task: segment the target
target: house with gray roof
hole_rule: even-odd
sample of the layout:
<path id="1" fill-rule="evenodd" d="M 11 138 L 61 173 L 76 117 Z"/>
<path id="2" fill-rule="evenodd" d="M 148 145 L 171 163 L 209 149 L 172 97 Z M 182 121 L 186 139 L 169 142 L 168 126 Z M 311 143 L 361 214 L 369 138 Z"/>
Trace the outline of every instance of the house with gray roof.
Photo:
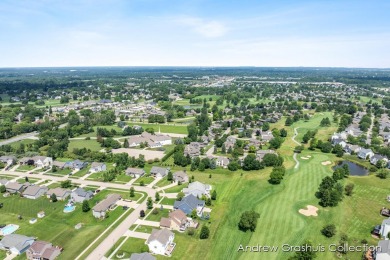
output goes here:
<path id="1" fill-rule="evenodd" d="M 58 187 L 57 188 L 51 189 L 46 192 L 47 198 L 51 198 L 52 194 L 55 194 L 57 199 L 58 200 L 62 200 L 62 201 L 67 199 L 71 194 L 72 193 L 71 190 L 65 189 Z"/>
<path id="2" fill-rule="evenodd" d="M 82 188 L 76 188 L 76 189 L 72 191 L 71 196 L 71 200 L 75 201 L 73 202 L 81 203 L 85 200 L 90 200 L 93 196 L 93 192 L 89 190 L 87 191 Z"/>
<path id="3" fill-rule="evenodd" d="M 0 179 L 0 187 L 1 185 L 6 186 L 10 181 L 7 179 Z"/>
<path id="4" fill-rule="evenodd" d="M 361 160 L 362 159 L 366 160 L 367 158 L 370 159 L 373 155 L 374 157 L 374 154 L 372 150 L 370 149 L 362 149 L 358 152 L 358 156 Z"/>
<path id="5" fill-rule="evenodd" d="M 165 177 L 169 172 L 170 170 L 169 168 L 165 168 L 161 167 L 153 166 L 150 172 L 150 174 L 154 176 L 154 177 L 161 178 Z"/>
<path id="6" fill-rule="evenodd" d="M 26 188 L 23 193 L 22 192 L 23 197 L 30 199 L 36 199 L 40 197 L 45 194 L 48 190 L 49 189 L 45 186 L 31 185 Z"/>
<path id="7" fill-rule="evenodd" d="M 144 175 L 145 174 L 145 170 L 143 169 L 129 167 L 129 168 L 126 169 L 125 174 L 134 178 L 138 178 Z"/>
<path id="8" fill-rule="evenodd" d="M 185 171 L 178 171 L 174 173 L 173 174 L 173 179 L 175 182 L 179 182 L 184 183 L 189 181 L 189 178 Z"/>
<path id="9" fill-rule="evenodd" d="M 24 184 L 21 184 L 17 182 L 9 182 L 5 185 L 6 187 L 6 191 L 12 194 L 19 192 L 22 192 L 25 186 Z"/>
<path id="10" fill-rule="evenodd" d="M 388 161 L 389 160 L 385 157 L 381 155 L 377 154 L 376 154 L 370 158 L 370 163 L 374 165 L 376 165 L 379 161 L 383 161 L 383 165 L 386 165 Z"/>
<path id="11" fill-rule="evenodd" d="M 170 256 L 176 245 L 173 241 L 175 236 L 173 232 L 169 230 L 164 228 L 165 229 L 156 230 L 158 229 L 153 229 L 151 234 L 146 242 L 147 246 L 148 245 L 149 249 L 152 253 L 162 255 L 166 255 Z"/>
<path id="12" fill-rule="evenodd" d="M 97 218 L 103 218 L 106 216 L 106 212 L 115 206 L 117 201 L 121 199 L 121 196 L 118 194 L 113 193 L 115 194 L 109 194 L 105 199 L 101 201 L 92 208 L 92 212 L 94 217 Z"/>
<path id="13" fill-rule="evenodd" d="M 191 194 L 185 197 L 180 201 L 175 201 L 173 208 L 175 209 L 179 209 L 185 213 L 186 215 L 190 215 L 195 208 L 196 211 L 198 216 L 201 216 L 203 212 L 204 206 L 205 208 L 205 203 L 203 200 L 199 200 L 198 198 Z"/>
<path id="14" fill-rule="evenodd" d="M 34 241 L 34 237 L 28 237 L 23 235 L 17 234 L 10 234 L 5 236 L 4 236 L 2 240 L 0 242 L 0 250 L 4 250 L 8 251 L 13 254 L 18 255 L 22 254 L 23 253 L 32 245 Z"/>
<path id="15" fill-rule="evenodd" d="M 80 170 L 86 167 L 87 167 L 88 164 L 89 163 L 85 162 L 78 160 L 73 160 L 75 161 L 66 162 L 64 168 L 71 168 L 71 169 L 79 171 Z"/>
<path id="16" fill-rule="evenodd" d="M 389 260 L 390 258 L 390 240 L 380 240 L 378 243 L 378 245 L 375 253 L 374 253 L 376 257 L 374 258 L 377 260 Z"/>
<path id="17" fill-rule="evenodd" d="M 4 163 L 6 166 L 10 166 L 14 164 L 15 164 L 15 163 L 17 160 L 15 156 L 1 156 L 0 158 L 0 162 Z"/>
<path id="18" fill-rule="evenodd" d="M 90 173 L 92 173 L 106 171 L 107 167 L 106 169 L 106 165 L 105 163 L 97 162 L 92 162 L 91 164 L 90 171 L 89 169 Z"/>
<path id="19" fill-rule="evenodd" d="M 189 187 L 182 190 L 185 195 L 193 194 L 194 196 L 200 198 L 203 196 L 201 195 L 210 196 L 210 192 L 212 188 L 210 185 L 201 183 L 202 182 L 196 181 L 191 183 L 187 186 Z"/>
<path id="20" fill-rule="evenodd" d="M 131 254 L 130 259 L 131 260 L 156 260 L 156 258 L 152 255 L 149 253 L 145 252 L 143 253 L 135 253 Z"/>
<path id="21" fill-rule="evenodd" d="M 53 260 L 58 256 L 61 254 L 62 249 L 58 247 L 54 247 L 51 243 L 44 241 L 35 241 L 26 252 L 27 259 L 30 260 Z"/>

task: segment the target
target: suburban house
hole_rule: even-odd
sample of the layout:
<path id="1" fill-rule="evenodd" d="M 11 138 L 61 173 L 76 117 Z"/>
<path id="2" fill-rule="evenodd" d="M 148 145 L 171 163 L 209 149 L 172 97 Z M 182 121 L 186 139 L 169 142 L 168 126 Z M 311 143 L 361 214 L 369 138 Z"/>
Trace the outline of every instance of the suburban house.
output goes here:
<path id="1" fill-rule="evenodd" d="M 210 196 L 210 190 L 212 189 L 210 185 L 201 183 L 202 182 L 196 181 L 191 183 L 187 186 L 189 187 L 182 190 L 185 195 L 193 194 L 194 196 L 200 198 L 203 196 L 201 195 Z"/>
<path id="2" fill-rule="evenodd" d="M 153 148 L 157 148 L 166 145 L 171 145 L 172 143 L 172 138 L 169 136 L 157 134 L 151 134 L 147 132 L 143 132 L 140 136 L 132 136 L 128 138 L 129 147 L 135 147 L 141 145 L 141 143 L 145 143 L 149 147 Z"/>
<path id="3" fill-rule="evenodd" d="M 178 209 L 171 212 L 170 211 L 168 218 L 166 218 L 162 217 L 160 221 L 160 227 L 183 232 L 188 228 L 186 227 L 192 226 L 197 227 L 197 223 L 192 222 L 186 215 L 182 210 Z"/>
<path id="4" fill-rule="evenodd" d="M 121 196 L 118 194 L 109 194 L 105 199 L 101 201 L 92 208 L 92 212 L 94 217 L 97 218 L 103 218 L 106 216 L 106 212 L 112 208 L 114 207 L 112 206 L 116 205 L 116 202 L 121 199 Z"/>
<path id="5" fill-rule="evenodd" d="M 6 186 L 10 181 L 7 179 L 0 179 L 0 187 L 1 185 Z"/>
<path id="6" fill-rule="evenodd" d="M 179 182 L 184 183 L 189 181 L 189 178 L 185 171 L 178 171 L 174 173 L 173 174 L 173 179 L 175 182 Z"/>
<path id="7" fill-rule="evenodd" d="M 151 234 L 146 243 L 148 245 L 149 249 L 152 253 L 162 255 L 166 255 L 170 256 L 176 245 L 173 241 L 175 236 L 174 233 L 167 229 L 161 229 L 159 230 L 153 229 Z"/>
<path id="8" fill-rule="evenodd" d="M 96 162 L 92 162 L 91 164 L 90 171 L 89 169 L 90 173 L 92 173 L 106 171 L 106 164 L 104 163 Z"/>
<path id="9" fill-rule="evenodd" d="M 200 156 L 201 152 L 201 148 L 205 147 L 205 145 L 204 143 L 196 142 L 192 142 L 186 146 L 184 150 L 184 155 L 186 156 L 190 156 L 191 158 L 195 157 Z"/>
<path id="10" fill-rule="evenodd" d="M 22 192 L 25 186 L 26 185 L 15 182 L 9 182 L 5 185 L 6 187 L 6 191 L 12 194 L 14 193 L 21 192 Z"/>
<path id="11" fill-rule="evenodd" d="M 130 167 L 126 169 L 125 174 L 134 178 L 138 178 L 144 175 L 145 173 L 146 172 L 142 169 L 136 168 L 132 168 Z"/>
<path id="12" fill-rule="evenodd" d="M 332 139 L 331 142 L 333 146 L 338 145 L 339 145 L 343 148 L 348 144 L 342 139 Z"/>
<path id="13" fill-rule="evenodd" d="M 219 158 L 218 156 L 215 160 L 216 166 L 223 167 L 223 168 L 227 168 L 229 164 L 229 162 L 230 162 L 228 158 L 220 156 Z"/>
<path id="14" fill-rule="evenodd" d="M 51 157 L 41 156 L 36 156 L 32 157 L 24 157 L 18 161 L 22 165 L 34 165 L 34 166 L 43 168 L 44 167 L 51 167 L 53 162 L 53 160 Z"/>
<path id="15" fill-rule="evenodd" d="M 381 226 L 380 232 L 379 232 L 381 236 L 386 240 L 390 239 L 388 237 L 388 235 L 390 231 L 390 218 L 383 220 Z"/>
<path id="16" fill-rule="evenodd" d="M 17 234 L 11 234 L 4 236 L 2 240 L 0 242 L 0 250 L 6 250 L 13 254 L 18 255 L 22 254 L 23 253 L 32 245 L 34 241 L 34 237 L 28 237 L 23 235 Z"/>
<path id="17" fill-rule="evenodd" d="M 370 149 L 362 149 L 358 152 L 358 156 L 361 160 L 362 159 L 366 160 L 367 158 L 370 159 L 373 155 L 374 157 L 374 154 L 372 150 Z"/>
<path id="18" fill-rule="evenodd" d="M 71 194 L 71 198 L 74 202 L 81 203 L 85 200 L 90 200 L 93 196 L 93 192 L 89 190 L 87 191 L 82 188 L 76 188 Z"/>
<path id="19" fill-rule="evenodd" d="M 24 197 L 30 199 L 36 199 L 40 197 L 45 194 L 48 190 L 49 189 L 45 186 L 31 185 L 27 187 L 22 194 L 23 196 Z"/>
<path id="20" fill-rule="evenodd" d="M 389 260 L 390 258 L 390 240 L 380 240 L 378 243 L 378 245 L 375 253 L 375 259 L 378 260 Z"/>
<path id="21" fill-rule="evenodd" d="M 205 208 L 205 203 L 203 200 L 199 200 L 198 198 L 191 194 L 182 199 L 181 201 L 175 201 L 174 205 L 174 209 L 179 209 L 185 213 L 187 215 L 191 214 L 194 209 L 196 210 L 198 216 L 201 216 L 203 212 L 204 206 Z"/>
<path id="22" fill-rule="evenodd" d="M 258 161 L 262 161 L 265 155 L 268 154 L 276 154 L 276 152 L 272 150 L 258 150 L 256 153 L 256 158 Z"/>
<path id="23" fill-rule="evenodd" d="M 389 160 L 385 157 L 378 154 L 376 154 L 370 158 L 370 163 L 374 165 L 376 165 L 379 161 L 383 161 L 383 164 L 386 165 L 388 161 Z"/>
<path id="24" fill-rule="evenodd" d="M 36 241 L 27 249 L 26 254 L 28 260 L 54 260 L 57 256 L 61 254 L 61 248 L 57 247 L 54 247 L 51 243 L 43 241 Z"/>
<path id="25" fill-rule="evenodd" d="M 81 170 L 86 167 L 87 167 L 88 163 L 87 162 L 83 162 L 79 160 L 73 160 L 75 161 L 66 162 L 64 168 L 70 168 L 74 170 L 78 170 L 77 171 Z"/>
<path id="26" fill-rule="evenodd" d="M 69 190 L 58 187 L 53 189 L 48 190 L 46 194 L 47 196 L 47 198 L 50 198 L 54 193 L 56 196 L 57 200 L 65 200 L 71 195 L 71 191 Z"/>
<path id="27" fill-rule="evenodd" d="M 156 258 L 152 255 L 149 253 L 143 252 L 145 253 L 135 253 L 131 254 L 130 259 L 131 260 L 156 260 Z"/>
<path id="28" fill-rule="evenodd" d="M 359 152 L 362 148 L 360 146 L 356 145 L 351 145 L 349 144 L 345 146 L 343 150 L 344 150 L 345 153 L 349 153 L 350 154 L 354 153 L 355 154 L 359 153 Z"/>
<path id="29" fill-rule="evenodd" d="M 169 168 L 165 168 L 161 167 L 153 166 L 150 172 L 150 174 L 154 176 L 155 177 L 162 178 L 164 177 L 168 174 L 170 170 Z"/>
<path id="30" fill-rule="evenodd" d="M 64 169 L 66 165 L 66 162 L 57 161 L 53 161 L 53 166 L 57 167 L 59 169 Z"/>
<path id="31" fill-rule="evenodd" d="M 15 164 L 15 163 L 17 160 L 15 156 L 1 156 L 0 158 L 0 162 L 4 163 L 6 166 L 10 166 L 14 164 Z"/>

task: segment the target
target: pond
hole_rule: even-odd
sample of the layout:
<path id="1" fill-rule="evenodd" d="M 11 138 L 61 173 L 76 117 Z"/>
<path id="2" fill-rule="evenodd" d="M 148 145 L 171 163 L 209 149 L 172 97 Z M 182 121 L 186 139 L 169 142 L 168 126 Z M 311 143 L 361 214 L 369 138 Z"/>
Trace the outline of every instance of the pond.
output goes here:
<path id="1" fill-rule="evenodd" d="M 333 167 L 333 171 L 334 170 L 340 167 L 341 167 L 346 164 L 347 165 L 349 166 L 350 174 L 352 176 L 367 176 L 369 172 L 367 169 L 355 163 L 348 161 L 342 161 L 342 162 L 338 164 L 339 165 Z"/>

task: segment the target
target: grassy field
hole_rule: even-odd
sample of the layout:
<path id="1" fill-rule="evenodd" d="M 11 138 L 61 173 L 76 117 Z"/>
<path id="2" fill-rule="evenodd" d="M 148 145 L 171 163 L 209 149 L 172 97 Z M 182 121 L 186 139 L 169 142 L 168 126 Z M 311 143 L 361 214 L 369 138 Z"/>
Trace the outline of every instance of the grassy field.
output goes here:
<path id="1" fill-rule="evenodd" d="M 173 123 L 167 124 L 152 124 L 137 122 L 130 122 L 127 124 L 131 126 L 133 125 L 137 125 L 143 127 L 143 129 L 149 128 L 153 128 L 156 133 L 158 133 L 160 129 L 162 133 L 170 133 L 183 134 L 187 134 L 187 126 Z"/>
<path id="2" fill-rule="evenodd" d="M 11 223 L 19 225 L 20 229 L 15 233 L 37 237 L 38 239 L 52 242 L 55 245 L 59 245 L 65 249 L 58 259 L 73 259 L 102 232 L 124 212 L 120 207 L 111 212 L 108 218 L 103 220 L 98 220 L 93 217 L 91 212 L 83 213 L 80 205 L 77 205 L 75 211 L 67 214 L 62 212 L 65 202 L 50 203 L 47 198 L 42 198 L 35 200 L 25 199 L 15 195 L 10 197 L 1 199 L 4 206 L 1 210 L 0 219 L 0 223 Z M 36 218 L 36 213 L 41 210 L 45 211 L 46 217 L 38 220 L 36 224 L 32 225 L 27 222 L 32 218 Z M 89 202 L 92 207 L 105 194 L 99 194 Z M 79 230 L 73 228 L 78 223 L 83 223 L 83 227 Z M 22 215 L 23 219 L 19 220 L 16 216 Z"/>
<path id="3" fill-rule="evenodd" d="M 85 148 L 89 149 L 92 151 L 99 151 L 102 149 L 103 149 L 100 144 L 100 143 L 97 142 L 96 139 L 93 139 L 89 140 L 70 140 L 68 147 L 68 151 L 73 151 L 73 149 L 78 148 L 78 149 Z"/>
<path id="4" fill-rule="evenodd" d="M 25 139 L 23 140 L 22 140 L 10 143 L 10 146 L 15 149 L 19 148 L 20 144 L 24 144 L 26 146 L 29 144 L 33 144 L 36 140 L 29 139 Z"/>
<path id="5" fill-rule="evenodd" d="M 146 220 L 153 221 L 157 221 L 159 222 L 162 217 L 168 217 L 168 213 L 169 215 L 170 210 L 166 209 L 160 210 L 162 209 L 158 209 L 158 214 L 153 214 L 153 212 L 148 215 L 150 216 L 147 216 Z"/>
<path id="6" fill-rule="evenodd" d="M 130 238 L 126 240 L 126 241 L 123 245 L 118 251 L 118 253 L 120 252 L 124 252 L 125 254 L 126 255 L 122 258 L 118 258 L 115 256 L 111 259 L 129 259 L 132 253 L 143 252 L 148 252 L 148 248 L 146 244 L 145 246 L 145 240 L 141 239 L 134 238 Z M 105 256 L 109 256 L 112 251 L 111 251 Z M 116 245 L 119 246 L 119 243 Z"/>

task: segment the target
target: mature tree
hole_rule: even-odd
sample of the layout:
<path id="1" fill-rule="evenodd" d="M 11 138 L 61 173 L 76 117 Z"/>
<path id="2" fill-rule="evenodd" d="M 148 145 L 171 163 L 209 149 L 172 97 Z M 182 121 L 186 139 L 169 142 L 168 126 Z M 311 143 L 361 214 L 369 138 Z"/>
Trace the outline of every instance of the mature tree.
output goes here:
<path id="1" fill-rule="evenodd" d="M 155 200 L 157 203 L 160 199 L 160 195 L 157 191 L 155 194 Z"/>
<path id="2" fill-rule="evenodd" d="M 57 200 L 58 202 L 57 197 L 55 193 L 52 193 L 50 197 L 50 198 L 52 202 L 57 202 Z"/>
<path id="3" fill-rule="evenodd" d="M 176 199 L 179 201 L 180 201 L 184 198 L 185 194 L 183 192 L 179 192 L 177 195 Z"/>
<path id="4" fill-rule="evenodd" d="M 5 185 L 0 185 L 0 193 L 5 193 L 6 192 L 6 188 Z"/>
<path id="5" fill-rule="evenodd" d="M 135 191 L 134 187 L 131 187 L 129 191 L 129 196 L 131 197 L 135 197 Z"/>
<path id="6" fill-rule="evenodd" d="M 376 175 L 378 175 L 376 176 L 382 179 L 387 179 L 389 176 L 389 170 L 387 169 L 379 169 Z"/>
<path id="7" fill-rule="evenodd" d="M 123 145 L 124 148 L 129 148 L 129 143 L 127 138 L 126 138 Z"/>
<path id="8" fill-rule="evenodd" d="M 62 181 L 60 184 L 61 188 L 65 188 L 63 189 L 69 188 L 73 185 L 72 184 L 70 180 L 64 180 L 66 181 Z"/>
<path id="9" fill-rule="evenodd" d="M 84 200 L 82 204 L 82 211 L 84 212 L 88 212 L 90 210 L 90 206 L 88 200 Z"/>
<path id="10" fill-rule="evenodd" d="M 346 185 L 345 188 L 345 194 L 348 196 L 352 196 L 354 187 L 354 184 L 352 183 L 350 183 Z"/>
<path id="11" fill-rule="evenodd" d="M 228 166 L 228 169 L 231 171 L 237 171 L 240 167 L 239 163 L 236 161 L 231 161 Z"/>
<path id="12" fill-rule="evenodd" d="M 200 239 L 207 239 L 209 236 L 210 232 L 209 228 L 205 225 L 203 225 L 200 232 Z"/>
<path id="13" fill-rule="evenodd" d="M 143 210 L 140 211 L 140 216 L 141 218 L 145 217 L 145 211 Z"/>
<path id="14" fill-rule="evenodd" d="M 148 197 L 147 202 L 147 207 L 148 209 L 152 209 L 153 207 L 153 201 L 151 197 Z"/>
<path id="15" fill-rule="evenodd" d="M 283 127 L 280 131 L 280 136 L 283 137 L 287 137 L 287 132 Z"/>
<path id="16" fill-rule="evenodd" d="M 272 138 L 269 142 L 269 148 L 272 149 L 276 149 L 280 148 L 280 147 L 282 144 L 284 140 L 282 137 L 276 137 Z"/>
<path id="17" fill-rule="evenodd" d="M 167 179 L 168 181 L 172 181 L 173 179 L 173 175 L 171 171 L 169 171 L 167 175 Z"/>
<path id="18" fill-rule="evenodd" d="M 274 167 L 270 175 L 269 183 L 270 182 L 272 184 L 280 184 L 284 177 L 285 172 L 285 168 L 282 166 L 277 166 L 279 167 Z"/>
<path id="19" fill-rule="evenodd" d="M 336 226 L 334 224 L 330 224 L 325 226 L 324 226 L 322 230 L 321 229 L 321 233 L 325 236 L 329 238 L 334 236 L 336 233 Z"/>
<path id="20" fill-rule="evenodd" d="M 253 211 L 246 211 L 241 215 L 240 220 L 238 224 L 239 229 L 246 232 L 248 230 L 252 231 L 253 233 L 255 230 L 257 225 L 257 221 L 260 216 L 258 213 L 252 210 Z"/>
<path id="21" fill-rule="evenodd" d="M 217 194 L 216 190 L 213 190 L 212 195 L 211 193 L 211 198 L 212 200 L 216 200 L 217 198 Z"/>
<path id="22" fill-rule="evenodd" d="M 294 123 L 293 119 L 289 116 L 289 118 L 288 116 L 285 122 L 285 126 L 290 126 Z"/>

